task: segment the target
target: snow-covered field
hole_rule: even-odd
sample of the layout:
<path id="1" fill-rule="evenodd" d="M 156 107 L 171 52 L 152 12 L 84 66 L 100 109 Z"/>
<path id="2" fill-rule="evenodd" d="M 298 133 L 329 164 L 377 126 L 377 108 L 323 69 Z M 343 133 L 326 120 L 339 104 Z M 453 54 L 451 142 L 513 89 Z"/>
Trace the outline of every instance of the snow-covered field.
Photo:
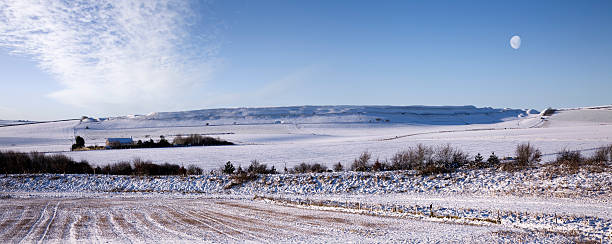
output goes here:
<path id="1" fill-rule="evenodd" d="M 371 214 L 359 214 L 339 209 L 326 209 L 319 207 L 298 207 L 261 200 L 201 197 L 135 196 L 101 197 L 96 195 L 85 197 L 56 197 L 27 195 L 0 201 L 1 216 L 0 223 L 0 240 L 7 242 L 70 242 L 74 243 L 91 242 L 160 243 L 193 242 L 284 242 L 332 243 L 363 242 L 445 242 L 475 243 L 494 242 L 531 242 L 566 243 L 574 240 L 573 236 L 550 232 L 527 231 L 496 225 L 467 225 L 437 221 L 424 221 L 412 218 L 393 218 Z"/>
<path id="2" fill-rule="evenodd" d="M 5 242 L 156 242 L 182 241 L 237 242 L 251 241 L 260 242 L 519 242 L 565 243 L 588 240 L 607 243 L 612 242 L 612 172 L 606 171 L 597 173 L 582 171 L 576 174 L 551 176 L 542 168 L 510 173 L 492 169 L 459 171 L 452 174 L 429 176 L 416 175 L 412 172 L 285 174 L 261 176 L 255 181 L 234 185 L 231 178 L 221 175 L 145 177 L 90 175 L 0 175 L 0 241 Z M 428 145 L 450 144 L 472 154 L 511 156 L 517 143 L 529 142 L 542 150 L 545 161 L 554 159 L 555 153 L 563 149 L 575 149 L 587 154 L 602 146 L 612 144 L 612 106 L 560 110 L 548 117 L 531 110 L 460 107 L 318 106 L 300 107 L 202 110 L 107 118 L 101 118 L 0 127 L 0 150 L 33 151 L 65 154 L 78 160 L 85 159 L 95 166 L 138 158 L 160 163 L 194 164 L 208 170 L 217 169 L 228 160 L 245 168 L 253 158 L 279 169 L 303 162 L 330 165 L 340 162 L 347 166 L 363 151 L 370 151 L 375 158 L 385 159 L 402 150 L 420 143 Z M 75 135 L 84 137 L 87 145 L 103 145 L 107 137 L 132 137 L 136 140 L 159 139 L 161 134 L 170 140 L 178 134 L 199 134 L 210 135 L 238 143 L 233 146 L 84 151 L 70 152 Z"/>
<path id="3" fill-rule="evenodd" d="M 347 165 L 363 151 L 370 151 L 375 158 L 385 159 L 402 150 L 420 143 L 431 145 L 451 144 L 473 155 L 480 153 L 486 156 L 493 152 L 501 156 L 511 156 L 517 143 L 530 142 L 542 150 L 545 161 L 554 158 L 554 154 L 562 149 L 583 150 L 587 155 L 595 148 L 612 143 L 612 107 L 603 107 L 561 110 L 551 116 L 541 116 L 532 110 L 477 108 L 471 106 L 449 107 L 427 107 L 423 106 L 401 107 L 377 106 L 306 106 L 302 107 L 219 109 L 165 113 L 153 113 L 148 115 L 107 118 L 92 118 L 83 120 L 7 127 L 0 127 L 0 150 L 36 151 L 62 153 L 79 160 L 83 159 L 98 165 L 139 158 L 160 163 L 166 162 L 186 165 L 193 164 L 208 170 L 217 168 L 228 161 L 245 166 L 252 160 L 256 159 L 280 169 L 304 162 L 330 165 L 339 162 Z M 84 137 L 87 145 L 103 145 L 107 137 L 131 137 L 135 140 L 158 139 L 162 135 L 169 139 L 180 134 L 205 134 L 236 142 L 236 146 L 166 148 L 69 152 L 70 147 L 76 135 Z"/>
<path id="4" fill-rule="evenodd" d="M 425 177 L 406 172 L 360 173 L 353 172 L 287 175 L 263 175 L 251 182 L 233 185 L 231 179 L 224 175 L 141 177 L 133 176 L 81 175 L 12 175 L 0 176 L 0 208 L 4 209 L 0 221 L 0 239 L 13 242 L 21 240 L 77 241 L 81 240 L 100 241 L 189 241 L 204 240 L 216 242 L 254 241 L 259 242 L 404 242 L 533 242 L 566 243 L 584 240 L 608 242 L 612 240 L 612 172 L 588 173 L 550 177 L 541 169 L 511 173 L 485 169 Z"/>

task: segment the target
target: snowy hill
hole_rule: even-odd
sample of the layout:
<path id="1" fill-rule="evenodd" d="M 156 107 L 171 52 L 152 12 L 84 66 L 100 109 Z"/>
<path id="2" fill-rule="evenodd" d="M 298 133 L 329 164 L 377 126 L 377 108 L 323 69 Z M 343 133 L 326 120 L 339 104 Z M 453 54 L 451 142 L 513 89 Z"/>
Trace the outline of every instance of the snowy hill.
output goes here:
<path id="1" fill-rule="evenodd" d="M 542 150 L 545 161 L 554 159 L 556 153 L 563 149 L 580 150 L 587 156 L 597 148 L 612 143 L 612 106 L 566 109 L 558 109 L 550 115 L 544 116 L 533 110 L 513 109 L 479 108 L 471 106 L 300 106 L 296 107 L 211 109 L 179 112 L 164 112 L 142 115 L 105 118 L 87 118 L 82 120 L 54 122 L 4 127 L 0 127 L 0 150 L 35 151 L 61 153 L 79 160 L 86 160 L 93 164 L 105 164 L 140 158 L 158 163 L 193 164 L 208 170 L 217 168 L 227 161 L 231 161 L 238 165 L 247 166 L 251 160 L 256 159 L 278 168 L 291 167 L 302 162 L 325 164 L 329 166 L 338 162 L 348 165 L 363 151 L 371 152 L 374 158 L 387 159 L 399 151 L 418 144 L 435 146 L 450 144 L 473 155 L 480 153 L 486 156 L 493 152 L 501 156 L 513 156 L 516 144 L 529 142 Z M 198 134 L 218 137 L 238 144 L 230 147 L 199 147 L 88 151 L 69 151 L 76 135 L 83 137 L 88 145 L 104 145 L 107 137 L 130 137 L 136 140 L 158 140 L 162 135 L 170 141 L 177 135 Z"/>
<path id="2" fill-rule="evenodd" d="M 248 124 L 307 124 L 330 123 L 402 123 L 432 125 L 455 125 L 478 124 L 489 124 L 512 120 L 538 113 L 534 110 L 520 109 L 499 109 L 487 107 L 479 108 L 472 106 L 354 106 L 344 105 L 342 106 L 305 106 L 250 108 L 231 108 L 211 109 L 177 112 L 159 112 L 146 115 L 134 115 L 102 119 L 86 119 L 82 123 L 91 128 L 136 128 L 150 126 L 188 126 L 208 124 L 213 125 Z"/>
<path id="3" fill-rule="evenodd" d="M 35 123 L 36 122 L 24 120 L 0 120 L 0 126 L 14 125 L 19 124 Z"/>
<path id="4" fill-rule="evenodd" d="M 590 125 L 588 124 L 601 125 L 608 125 L 612 124 L 612 105 L 607 106 L 589 107 L 579 108 L 575 108 L 557 109 L 552 115 L 547 118 L 547 121 L 544 126 L 546 127 L 563 126 Z"/>

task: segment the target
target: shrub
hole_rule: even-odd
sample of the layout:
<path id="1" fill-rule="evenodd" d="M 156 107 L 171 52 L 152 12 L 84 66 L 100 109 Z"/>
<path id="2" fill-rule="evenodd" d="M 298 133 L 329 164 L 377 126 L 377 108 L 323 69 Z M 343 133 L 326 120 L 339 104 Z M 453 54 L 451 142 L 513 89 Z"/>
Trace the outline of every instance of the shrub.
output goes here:
<path id="1" fill-rule="evenodd" d="M 584 161 L 579 151 L 572 151 L 565 149 L 557 153 L 557 157 L 555 161 L 552 162 L 545 165 L 547 173 L 554 175 L 563 174 L 572 174 L 578 172 L 580 165 L 582 165 Z"/>
<path id="2" fill-rule="evenodd" d="M 372 166 L 372 171 L 378 172 L 381 171 L 385 171 L 389 169 L 390 168 L 386 162 L 383 162 L 378 159 L 377 158 L 375 162 Z"/>
<path id="3" fill-rule="evenodd" d="M 542 155 L 539 149 L 534 147 L 529 143 L 524 144 L 520 144 L 516 146 L 515 157 L 513 161 L 506 163 L 502 165 L 501 169 L 507 171 L 511 171 L 522 170 L 533 166 L 537 163 L 541 161 L 541 157 Z"/>
<path id="4" fill-rule="evenodd" d="M 76 136 L 75 139 L 75 144 L 79 147 L 84 147 L 85 145 L 85 141 L 82 137 L 78 136 Z"/>
<path id="5" fill-rule="evenodd" d="M 247 170 L 247 173 L 262 174 L 275 174 L 277 173 L 275 167 L 273 166 L 272 165 L 271 169 L 268 169 L 266 164 L 262 164 L 260 163 L 256 160 L 252 160 Z"/>
<path id="6" fill-rule="evenodd" d="M 316 173 L 320 173 L 325 172 L 327 171 L 327 167 L 318 163 L 314 163 L 311 167 L 310 172 Z"/>
<path id="7" fill-rule="evenodd" d="M 371 159 L 371 155 L 370 153 L 366 151 L 367 152 L 363 152 L 358 158 L 354 160 L 353 164 L 351 166 L 351 170 L 356 171 L 369 171 L 370 168 L 369 161 Z"/>
<path id="8" fill-rule="evenodd" d="M 118 163 L 105 165 L 105 166 L 101 168 L 101 173 L 103 174 L 116 175 L 130 175 L 133 173 L 133 169 L 130 163 L 128 162 L 120 162 Z"/>
<path id="9" fill-rule="evenodd" d="M 597 150 L 594 155 L 590 158 L 591 161 L 600 162 L 612 162 L 612 145 L 608 145 L 610 146 L 605 146 L 598 149 Z"/>
<path id="10" fill-rule="evenodd" d="M 558 152 L 556 160 L 553 162 L 546 164 L 546 171 L 549 175 L 553 175 L 574 174 L 583 169 L 589 172 L 601 172 L 610 170 L 610 165 L 606 163 L 606 159 L 610 151 L 610 147 L 604 147 L 599 149 L 593 156 L 589 158 L 584 158 L 579 151 L 572 151 L 565 149 L 559 152 Z"/>
<path id="11" fill-rule="evenodd" d="M 320 173 L 325 172 L 327 171 L 327 167 L 318 163 L 316 163 L 311 165 L 306 163 L 299 163 L 301 164 L 295 166 L 291 171 L 293 173 Z"/>
<path id="12" fill-rule="evenodd" d="M 428 163 L 433 161 L 432 159 L 434 151 L 432 147 L 429 147 L 419 143 L 416 147 L 411 147 L 404 151 L 397 153 L 392 157 L 391 162 L 391 168 L 395 170 L 407 170 L 420 169 Z"/>
<path id="13" fill-rule="evenodd" d="M 480 153 L 479 153 L 474 157 L 474 161 L 472 161 L 476 164 L 482 164 L 484 159 Z"/>
<path id="14" fill-rule="evenodd" d="M 201 175 L 203 174 L 203 170 L 201 168 L 194 165 L 189 165 L 187 169 L 187 174 L 190 175 Z"/>
<path id="15" fill-rule="evenodd" d="M 519 144 L 516 149 L 515 159 L 517 166 L 530 166 L 535 164 L 541 161 L 541 157 L 542 155 L 539 149 L 536 148 L 530 145 L 530 143 L 526 143 L 528 144 Z"/>
<path id="16" fill-rule="evenodd" d="M 565 149 L 559 152 L 558 152 L 556 160 L 557 163 L 570 162 L 576 164 L 580 164 L 583 160 L 583 159 L 580 152 L 578 151 L 572 151 Z"/>
<path id="17" fill-rule="evenodd" d="M 301 163 L 297 165 L 290 171 L 293 173 L 307 173 L 311 171 L 311 165 L 305 163 Z"/>
<path id="18" fill-rule="evenodd" d="M 222 172 L 225 174 L 233 174 L 235 170 L 235 168 L 233 164 L 229 161 L 228 161 L 222 169 Z"/>
<path id="19" fill-rule="evenodd" d="M 333 169 L 335 172 L 339 172 L 343 171 L 343 165 L 339 162 L 333 166 Z"/>
<path id="20" fill-rule="evenodd" d="M 433 160 L 433 164 L 437 167 L 449 169 L 455 169 L 460 167 L 468 163 L 469 161 L 468 159 L 469 155 L 461 151 L 460 149 L 454 148 L 448 144 L 447 145 L 439 147 L 433 150 L 434 151 L 432 155 Z"/>
<path id="21" fill-rule="evenodd" d="M 85 141 L 82 137 L 78 136 L 76 136 L 75 139 L 75 143 L 71 145 L 71 150 L 74 150 L 85 147 Z"/>
<path id="22" fill-rule="evenodd" d="M 170 147 L 173 145 L 171 144 L 166 140 L 164 136 L 160 136 L 160 139 L 158 143 L 157 142 L 157 147 Z"/>
<path id="23" fill-rule="evenodd" d="M 500 164 L 500 160 L 494 153 L 493 151 L 492 153 L 487 160 L 488 166 L 490 167 L 494 167 Z"/>
<path id="24" fill-rule="evenodd" d="M 457 148 L 455 148 L 448 144 L 443 146 L 438 147 L 426 146 L 422 144 L 419 144 L 415 147 L 411 147 L 404 151 L 397 153 L 392 157 L 391 162 L 390 169 L 395 170 L 418 170 L 424 174 L 428 174 L 446 172 L 450 172 L 469 163 L 469 155 Z"/>
<path id="25" fill-rule="evenodd" d="M 150 161 L 143 161 L 139 159 L 135 159 L 133 162 L 134 167 L 133 168 L 133 174 L 138 175 L 186 175 L 188 170 L 183 167 L 175 164 L 164 163 L 160 165 L 154 164 Z"/>

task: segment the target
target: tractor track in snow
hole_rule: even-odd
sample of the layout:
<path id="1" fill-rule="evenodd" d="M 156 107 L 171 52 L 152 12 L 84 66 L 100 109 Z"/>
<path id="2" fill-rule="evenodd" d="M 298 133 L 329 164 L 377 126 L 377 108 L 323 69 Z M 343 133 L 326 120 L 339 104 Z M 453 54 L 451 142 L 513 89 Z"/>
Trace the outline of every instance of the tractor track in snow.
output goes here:
<path id="1" fill-rule="evenodd" d="M 38 242 L 42 242 L 47 234 L 51 225 L 52 225 L 57 213 L 58 208 L 60 204 L 58 201 L 53 211 L 53 213 L 46 226 L 45 230 L 42 235 Z"/>

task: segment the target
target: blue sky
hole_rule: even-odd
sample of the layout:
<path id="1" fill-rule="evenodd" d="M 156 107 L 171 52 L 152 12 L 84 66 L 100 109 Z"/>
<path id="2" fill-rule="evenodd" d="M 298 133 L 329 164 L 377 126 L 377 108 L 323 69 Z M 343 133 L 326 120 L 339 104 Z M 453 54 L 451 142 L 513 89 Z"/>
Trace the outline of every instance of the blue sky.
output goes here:
<path id="1" fill-rule="evenodd" d="M 0 99 L 0 119 L 56 119 L 83 115 L 107 116 L 220 107 L 353 104 L 360 105 L 465 105 L 522 108 L 571 107 L 609 104 L 612 87 L 612 1 L 277 1 L 217 1 L 205 4 L 176 1 L 149 1 L 147 6 L 127 0 L 121 4 L 96 2 L 86 6 L 68 6 L 71 11 L 62 12 L 54 11 L 59 6 L 29 6 L 23 1 L 9 2 L 0 18 L 6 28 L 0 27 L 0 65 L 2 92 Z M 523 45 L 517 50 L 511 48 L 509 42 L 512 35 L 521 35 Z M 40 27 L 38 19 L 61 24 Z"/>

